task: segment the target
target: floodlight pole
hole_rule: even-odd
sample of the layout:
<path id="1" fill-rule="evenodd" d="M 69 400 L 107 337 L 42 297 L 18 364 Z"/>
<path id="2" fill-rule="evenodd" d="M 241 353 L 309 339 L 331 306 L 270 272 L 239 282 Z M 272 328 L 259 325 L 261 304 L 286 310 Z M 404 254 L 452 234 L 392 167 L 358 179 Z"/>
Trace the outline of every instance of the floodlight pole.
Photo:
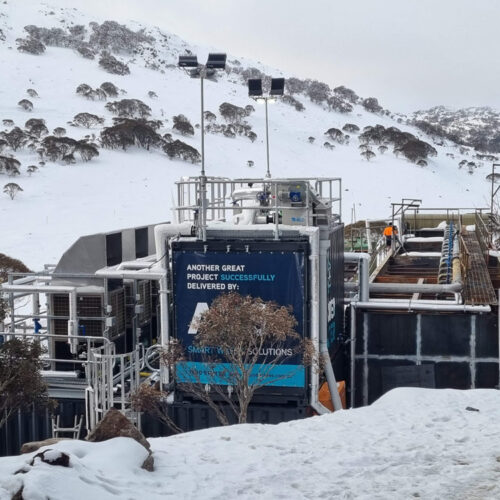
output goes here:
<path id="1" fill-rule="evenodd" d="M 265 107 L 266 129 L 266 141 L 267 163 L 267 167 L 266 178 L 271 178 L 270 167 L 269 143 L 269 137 L 268 116 L 268 97 L 265 97 Z"/>
<path id="2" fill-rule="evenodd" d="M 201 162 L 202 162 L 200 179 L 201 213 L 199 214 L 200 226 L 200 238 L 204 243 L 206 240 L 206 232 L 207 226 L 206 222 L 207 214 L 207 201 L 206 197 L 207 191 L 207 180 L 205 172 L 205 162 L 204 139 L 204 86 L 205 68 L 203 67 L 200 72 L 201 94 Z"/>

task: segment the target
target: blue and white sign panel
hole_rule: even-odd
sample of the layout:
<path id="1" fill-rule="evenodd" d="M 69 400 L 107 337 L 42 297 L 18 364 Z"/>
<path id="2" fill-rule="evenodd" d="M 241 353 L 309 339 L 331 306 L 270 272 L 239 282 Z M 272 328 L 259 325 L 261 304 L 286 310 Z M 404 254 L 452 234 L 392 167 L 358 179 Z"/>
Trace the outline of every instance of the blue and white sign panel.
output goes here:
<path id="1" fill-rule="evenodd" d="M 281 305 L 291 306 L 297 322 L 296 331 L 304 336 L 305 282 L 305 267 L 304 250 L 292 251 L 261 251 L 247 252 L 201 251 L 190 249 L 181 250 L 175 247 L 172 254 L 175 307 L 175 336 L 182 342 L 187 354 L 187 360 L 177 368 L 177 378 L 179 382 L 197 382 L 189 374 L 196 370 L 197 381 L 205 383 L 218 383 L 224 384 L 222 379 L 217 380 L 218 367 L 214 370 L 211 365 L 210 371 L 194 343 L 197 332 L 193 324 L 193 319 L 209 308 L 213 300 L 222 293 L 234 292 L 261 298 L 266 301 L 272 300 Z M 305 387 L 305 369 L 301 363 L 300 357 L 292 355 L 274 368 L 272 372 L 277 378 L 268 385 L 278 387 Z M 224 370 L 224 363 L 220 363 L 220 369 Z M 259 367 L 257 364 L 255 377 L 258 373 Z"/>

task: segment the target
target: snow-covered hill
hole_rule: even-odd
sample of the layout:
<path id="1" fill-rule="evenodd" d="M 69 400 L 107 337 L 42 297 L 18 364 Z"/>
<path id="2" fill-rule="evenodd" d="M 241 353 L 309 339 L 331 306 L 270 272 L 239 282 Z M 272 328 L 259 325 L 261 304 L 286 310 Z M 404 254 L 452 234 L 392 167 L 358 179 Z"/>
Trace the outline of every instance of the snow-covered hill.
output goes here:
<path id="1" fill-rule="evenodd" d="M 498 161 L 498 156 L 494 155 L 500 152 L 500 112 L 487 107 L 476 107 L 454 110 L 442 106 L 438 106 L 428 110 L 418 111 L 413 114 L 414 123 L 423 131 L 434 137 L 447 139 L 453 142 L 461 144 L 467 147 L 474 148 L 479 151 L 479 159 L 485 159 L 489 161 Z"/>
<path id="2" fill-rule="evenodd" d="M 199 81 L 190 78 L 176 66 L 178 55 L 190 49 L 202 62 L 211 48 L 192 46 L 168 32 L 168 28 L 143 27 L 131 21 L 128 29 L 95 17 L 91 14 L 34 0 L 0 2 L 0 72 L 4 77 L 0 92 L 0 131 L 10 133 L 16 126 L 25 132 L 27 119 L 44 119 L 49 136 L 58 127 L 66 128 L 66 136 L 98 146 L 99 156 L 86 163 L 75 153 L 76 163 L 70 164 L 60 160 L 51 161 L 47 146 L 43 151 L 43 136 L 31 138 L 17 152 L 4 143 L 0 156 L 13 155 L 21 163 L 19 176 L 12 178 L 0 172 L 0 187 L 13 181 L 23 188 L 13 201 L 0 192 L 0 251 L 22 260 L 35 270 L 48 262 L 56 262 L 64 250 L 80 235 L 135 225 L 171 220 L 174 182 L 181 176 L 198 174 L 198 165 L 167 157 L 164 142 L 179 140 L 199 149 Z M 294 102 L 278 102 L 270 107 L 270 155 L 272 176 L 339 176 L 343 178 L 344 221 L 350 222 L 353 206 L 357 217 L 388 217 L 391 203 L 406 197 L 416 197 L 433 206 L 485 206 L 488 195 L 488 164 L 449 141 L 440 146 L 418 129 L 405 123 L 404 117 L 385 111 L 367 112 L 362 100 L 333 90 L 344 82 L 329 82 L 329 88 L 306 81 L 297 81 L 293 97 L 306 109 L 297 112 Z M 265 124 L 264 109 L 248 98 L 245 79 L 258 73 L 280 77 L 280 71 L 228 54 L 228 70 L 205 85 L 205 109 L 215 114 L 216 120 L 206 138 L 206 169 L 208 175 L 237 177 L 263 176 L 265 172 Z M 148 120 L 161 120 L 162 124 L 156 131 L 164 143 L 147 150 L 133 146 L 125 150 L 101 148 L 100 131 L 113 125 L 114 114 L 105 106 L 122 99 L 138 99 L 152 109 Z M 252 105 L 256 110 L 243 119 L 257 136 L 253 143 L 245 134 L 230 138 L 222 133 L 228 122 L 220 115 L 219 107 L 224 101 L 242 107 Z M 408 161 L 404 150 L 390 127 L 410 133 L 433 146 L 438 154 L 425 158 L 426 166 L 417 166 L 421 149 Z M 111 74 L 98 64 L 104 50 L 129 67 L 129 74 Z M 104 123 L 88 129 L 69 125 L 77 113 L 90 113 L 104 119 Z M 184 114 L 195 128 L 193 137 L 175 134 L 173 116 Z M 326 130 L 344 128 L 348 123 L 361 129 L 342 136 L 325 137 Z M 95 91 L 105 82 L 112 82 L 121 91 L 115 98 Z M 367 141 L 358 139 L 364 127 L 380 125 Z M 86 97 L 75 92 L 83 82 L 94 90 Z M 18 104 L 23 98 L 32 102 L 33 111 L 25 111 Z M 359 154 L 368 148 L 376 155 L 369 160 Z M 33 165 L 39 168 L 29 176 L 26 168 Z M 34 89 L 39 97 L 30 97 L 28 89 Z M 458 164 L 465 159 L 468 166 L 459 169 Z M 34 56 L 25 50 L 42 52 Z"/>
<path id="3" fill-rule="evenodd" d="M 64 441 L 48 447 L 69 454 L 69 467 L 49 465 L 36 460 L 29 466 L 37 452 L 20 456 L 0 458 L 0 500 L 9 499 L 23 487 L 22 494 L 26 500 L 48 498 L 52 500 L 138 498 L 158 499 L 166 497 L 188 499 L 254 498 L 277 499 L 411 499 L 498 499 L 500 495 L 500 454 L 498 449 L 500 408 L 500 392 L 493 390 L 477 390 L 469 391 L 402 388 L 389 392 L 371 406 L 277 425 L 249 424 L 215 428 L 171 437 L 150 439 L 155 461 L 155 472 L 139 469 L 147 454 L 143 447 L 129 438 L 118 438 L 105 442 Z"/>

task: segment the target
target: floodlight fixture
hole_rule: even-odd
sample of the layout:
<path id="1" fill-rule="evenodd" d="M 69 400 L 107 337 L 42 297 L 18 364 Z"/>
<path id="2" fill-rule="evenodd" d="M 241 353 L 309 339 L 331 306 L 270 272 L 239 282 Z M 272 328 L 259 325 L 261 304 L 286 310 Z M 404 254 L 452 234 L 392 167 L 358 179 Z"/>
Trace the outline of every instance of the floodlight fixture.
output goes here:
<path id="1" fill-rule="evenodd" d="M 183 55 L 179 56 L 178 66 L 184 68 L 197 68 L 198 66 L 197 56 L 195 55 Z"/>
<path id="2" fill-rule="evenodd" d="M 248 82 L 248 86 L 249 96 L 251 97 L 255 97 L 262 96 L 263 92 L 262 85 L 262 80 L 260 79 L 249 79 Z"/>
<path id="3" fill-rule="evenodd" d="M 209 53 L 206 65 L 206 68 L 211 69 L 225 69 L 227 56 L 225 53 Z"/>
<path id="4" fill-rule="evenodd" d="M 285 79 L 283 78 L 272 78 L 271 83 L 270 95 L 273 96 L 283 96 L 284 92 L 285 83 Z"/>

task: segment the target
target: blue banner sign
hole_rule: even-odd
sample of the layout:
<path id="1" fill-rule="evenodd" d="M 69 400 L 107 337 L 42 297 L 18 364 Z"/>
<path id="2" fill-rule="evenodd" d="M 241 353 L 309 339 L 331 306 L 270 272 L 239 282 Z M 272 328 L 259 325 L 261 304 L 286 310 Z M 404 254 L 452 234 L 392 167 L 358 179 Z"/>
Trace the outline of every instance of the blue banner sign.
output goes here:
<path id="1" fill-rule="evenodd" d="M 222 293 L 234 292 L 255 297 L 259 297 L 265 301 L 273 300 L 280 305 L 292 307 L 292 311 L 297 321 L 296 331 L 303 337 L 305 326 L 306 287 L 304 249 L 291 251 L 267 250 L 244 252 L 209 250 L 182 249 L 182 242 L 175 244 L 172 253 L 173 271 L 175 335 L 182 343 L 188 359 L 177 366 L 177 381 L 182 382 L 219 383 L 224 385 L 224 378 L 216 374 L 230 368 L 226 363 L 208 364 L 199 349 L 194 343 L 197 332 L 192 320 L 209 308 L 213 300 Z M 277 355 L 283 356 L 283 352 L 290 350 L 290 355 L 271 369 L 269 386 L 282 387 L 305 387 L 305 369 L 301 363 L 300 356 L 294 356 L 289 346 L 284 346 Z M 256 365 L 252 376 L 258 377 L 263 365 Z M 203 349 L 213 349 L 216 354 L 218 346 Z M 266 352 L 268 359 L 270 353 Z"/>

